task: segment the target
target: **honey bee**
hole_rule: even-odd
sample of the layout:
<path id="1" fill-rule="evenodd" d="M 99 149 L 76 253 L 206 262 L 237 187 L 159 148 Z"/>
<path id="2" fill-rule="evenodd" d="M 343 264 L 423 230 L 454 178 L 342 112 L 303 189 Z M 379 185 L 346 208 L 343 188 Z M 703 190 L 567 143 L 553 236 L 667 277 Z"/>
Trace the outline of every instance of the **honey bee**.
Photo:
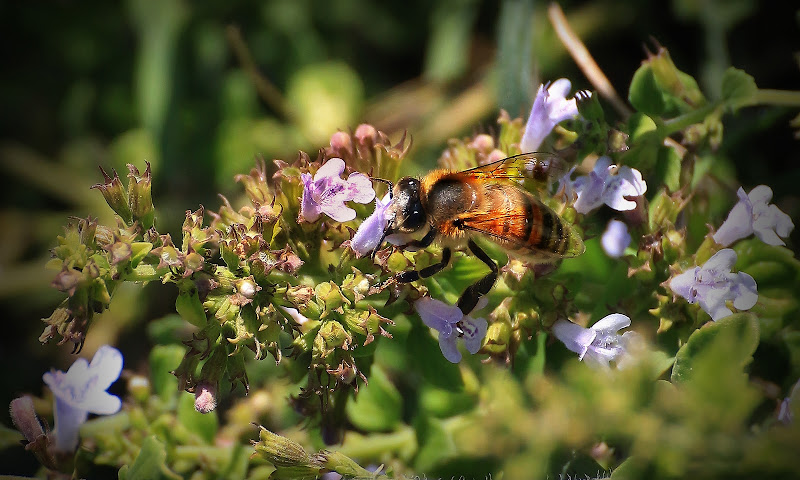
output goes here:
<path id="1" fill-rule="evenodd" d="M 498 264 L 485 253 L 473 239 L 477 236 L 484 237 L 526 258 L 537 261 L 580 256 L 585 249 L 582 239 L 564 220 L 516 181 L 525 178 L 543 181 L 554 177 L 556 172 L 563 171 L 563 161 L 555 154 L 535 152 L 518 155 L 459 172 L 442 169 L 434 170 L 421 178 L 403 177 L 393 186 L 390 181 L 380 180 L 389 184 L 392 202 L 387 211 L 388 223 L 378 244 L 372 252 L 373 257 L 389 234 L 399 233 L 410 234 L 429 228 L 423 237 L 405 244 L 401 248 L 423 248 L 438 240 L 443 246 L 441 261 L 419 270 L 404 271 L 392 277 L 395 282 L 407 283 L 432 276 L 446 267 L 450 262 L 452 249 L 466 247 L 492 270 L 465 290 L 458 301 L 458 307 L 466 315 L 474 308 L 480 297 L 491 291 L 499 272 Z"/>

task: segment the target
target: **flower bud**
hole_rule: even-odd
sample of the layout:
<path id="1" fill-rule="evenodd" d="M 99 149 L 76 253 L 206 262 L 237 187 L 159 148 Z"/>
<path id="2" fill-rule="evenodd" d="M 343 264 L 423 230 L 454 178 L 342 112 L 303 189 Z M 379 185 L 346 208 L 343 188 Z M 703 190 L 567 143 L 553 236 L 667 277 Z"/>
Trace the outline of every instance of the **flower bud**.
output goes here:
<path id="1" fill-rule="evenodd" d="M 217 389 L 215 385 L 202 381 L 197 386 L 195 390 L 195 410 L 202 414 L 206 414 L 216 409 L 217 403 Z"/>
<path id="2" fill-rule="evenodd" d="M 304 466 L 311 467 L 309 456 L 300 444 L 287 438 L 274 433 L 259 425 L 261 430 L 259 436 L 259 442 L 254 444 L 256 452 L 276 467 L 287 467 Z"/>
<path id="3" fill-rule="evenodd" d="M 12 421 L 19 431 L 29 443 L 33 442 L 45 433 L 35 412 L 33 402 L 30 396 L 22 396 L 11 401 L 10 406 L 10 413 Z"/>
<path id="4" fill-rule="evenodd" d="M 659 46 L 657 54 L 647 56 L 657 83 L 664 90 L 679 98 L 684 98 L 692 104 L 696 106 L 705 103 L 705 99 L 696 82 L 686 80 L 687 75 L 680 71 L 676 66 L 672 60 L 667 49 Z"/>
<path id="5" fill-rule="evenodd" d="M 125 224 L 132 224 L 132 216 L 128 201 L 128 195 L 124 188 L 116 171 L 113 171 L 114 175 L 112 179 L 100 166 L 100 170 L 104 178 L 104 182 L 99 184 L 94 185 L 90 188 L 99 190 L 108 204 L 116 214 L 120 216 Z"/>
<path id="6" fill-rule="evenodd" d="M 315 293 L 318 303 L 324 306 L 324 310 L 327 312 L 337 309 L 345 303 L 350 303 L 343 295 L 339 287 L 332 282 L 319 283 L 315 289 Z"/>
<path id="7" fill-rule="evenodd" d="M 141 404 L 144 404 L 149 398 L 152 390 L 148 378 L 142 375 L 134 374 L 129 377 L 127 383 L 127 391 L 132 395 L 135 400 Z"/>
<path id="8" fill-rule="evenodd" d="M 486 340 L 483 349 L 490 354 L 499 354 L 505 352 L 508 348 L 511 335 L 511 328 L 509 324 L 505 322 L 496 322 L 489 325 L 486 336 Z"/>
<path id="9" fill-rule="evenodd" d="M 143 175 L 140 174 L 137 168 L 132 165 L 128 164 L 129 173 L 128 198 L 128 202 L 133 218 L 139 221 L 145 229 L 152 227 L 155 213 L 151 192 L 152 180 L 150 163 L 146 161 L 147 167 Z"/>
<path id="10" fill-rule="evenodd" d="M 355 140 L 361 145 L 370 147 L 377 141 L 378 137 L 377 131 L 373 125 L 367 124 L 360 124 L 356 129 L 354 135 Z"/>

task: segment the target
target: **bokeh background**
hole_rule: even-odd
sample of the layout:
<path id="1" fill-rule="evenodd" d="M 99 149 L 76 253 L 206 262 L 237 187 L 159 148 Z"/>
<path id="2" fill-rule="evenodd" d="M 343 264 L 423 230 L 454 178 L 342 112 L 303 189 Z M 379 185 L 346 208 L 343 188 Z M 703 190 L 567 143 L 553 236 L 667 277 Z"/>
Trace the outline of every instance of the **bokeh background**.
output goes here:
<path id="1" fill-rule="evenodd" d="M 100 194 L 88 188 L 101 180 L 97 166 L 125 174 L 127 162 L 144 169 L 144 159 L 152 163 L 159 230 L 177 235 L 186 210 L 220 205 L 219 192 L 235 201 L 241 191 L 232 176 L 249 171 L 256 157 L 293 159 L 299 150 L 315 153 L 337 129 L 348 130 L 368 121 L 397 140 L 407 130 L 415 144 L 404 173 L 417 174 L 432 166 L 448 139 L 492 130 L 501 107 L 514 116 L 525 116 L 539 82 L 568 77 L 576 88 L 592 88 L 554 34 L 546 16 L 547 2 L 458 0 L 393 2 L 305 0 L 226 1 L 132 0 L 117 2 L 60 0 L 49 2 L 0 2 L 0 21 L 4 39 L 0 47 L 6 65 L 0 78 L 0 308 L 2 312 L 0 406 L 22 393 L 42 394 L 41 374 L 53 366 L 64 370 L 71 362 L 68 345 L 40 344 L 37 337 L 62 294 L 48 286 L 55 273 L 43 268 L 68 217 L 100 216 L 101 221 L 112 221 Z M 730 65 L 746 70 L 762 88 L 793 89 L 800 87 L 800 10 L 790 2 L 758 2 L 754 0 L 676 0 L 665 2 L 593 0 L 561 2 L 568 19 L 622 97 L 642 59 L 657 43 L 667 47 L 679 68 L 695 76 L 712 99 L 719 75 Z M 772 186 L 778 206 L 796 219 L 800 210 L 800 150 L 790 121 L 798 112 L 787 108 L 746 108 L 727 120 L 723 156 L 747 190 L 761 183 Z M 143 369 L 152 336 L 146 332 L 150 321 L 173 311 L 175 291 L 158 285 L 120 289 L 110 311 L 92 325 L 86 348 L 92 352 L 102 343 L 115 343 L 126 353 L 126 368 Z M 0 465 L 19 462 L 23 473 L 28 459 L 11 458 L 18 450 L 0 451 Z M 5 408 L 0 423 L 11 425 Z M 797 228 L 790 244 L 798 245 Z"/>

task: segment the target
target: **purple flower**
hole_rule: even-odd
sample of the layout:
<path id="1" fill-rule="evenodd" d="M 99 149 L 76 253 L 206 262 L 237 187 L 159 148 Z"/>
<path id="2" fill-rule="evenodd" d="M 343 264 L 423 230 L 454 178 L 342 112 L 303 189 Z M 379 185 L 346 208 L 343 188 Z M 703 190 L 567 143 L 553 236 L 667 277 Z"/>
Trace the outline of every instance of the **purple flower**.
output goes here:
<path id="1" fill-rule="evenodd" d="M 627 225 L 623 222 L 618 220 L 611 220 L 608 224 L 606 229 L 601 237 L 601 244 L 603 249 L 608 256 L 614 258 L 618 258 L 622 256 L 625 250 L 631 241 L 631 235 L 629 234 Z"/>
<path id="2" fill-rule="evenodd" d="M 352 173 L 346 181 L 340 177 L 345 168 L 345 162 L 339 158 L 331 158 L 321 167 L 317 171 L 313 178 L 307 172 L 301 175 L 304 186 L 301 204 L 301 209 L 298 221 L 315 222 L 323 212 L 338 222 L 343 222 L 355 219 L 356 211 L 344 205 L 346 201 L 353 201 L 360 203 L 366 203 L 371 202 L 375 195 L 371 182 L 367 176 L 358 172 Z"/>
<path id="3" fill-rule="evenodd" d="M 734 307 L 740 310 L 746 310 L 752 308 L 758 300 L 757 286 L 753 277 L 743 272 L 732 273 L 731 269 L 736 262 L 737 254 L 731 249 L 723 249 L 716 253 L 701 267 L 697 266 L 672 278 L 669 284 L 670 289 L 676 294 L 684 298 L 690 303 L 699 303 L 702 309 L 706 312 L 715 320 L 731 315 L 732 311 L 726 306 L 726 300 L 732 300 Z"/>
<path id="4" fill-rule="evenodd" d="M 521 152 L 531 152 L 536 151 L 547 136 L 558 123 L 575 117 L 579 114 L 575 97 L 567 101 L 566 96 L 570 92 L 571 84 L 569 80 L 562 78 L 554 82 L 547 87 L 540 85 L 531 110 L 520 145 Z"/>
<path id="5" fill-rule="evenodd" d="M 597 160 L 593 169 L 588 175 L 579 177 L 572 183 L 571 188 L 577 197 L 573 207 L 580 213 L 586 213 L 605 204 L 614 209 L 620 211 L 633 210 L 637 206 L 636 202 L 624 198 L 640 196 L 646 192 L 647 186 L 639 171 L 626 166 L 619 167 L 616 174 L 612 175 L 612 171 L 616 169 L 616 165 L 611 165 L 611 158 L 604 156 Z"/>
<path id="6" fill-rule="evenodd" d="M 451 306 L 443 302 L 427 297 L 423 297 L 414 302 L 414 308 L 418 313 L 425 325 L 438 331 L 440 348 L 445 358 L 452 363 L 458 363 L 463 356 L 458 350 L 456 342 L 458 338 L 462 338 L 468 353 L 475 354 L 480 349 L 488 327 L 487 321 L 482 318 L 474 319 L 467 315 L 465 316 L 457 306 Z M 476 307 L 476 311 L 486 305 L 485 297 L 484 296 Z"/>
<path id="7" fill-rule="evenodd" d="M 118 412 L 122 406 L 119 398 L 106 392 L 109 386 L 118 379 L 122 369 L 123 361 L 122 354 L 115 348 L 105 345 L 98 349 L 90 363 L 82 358 L 77 359 L 66 373 L 54 370 L 43 375 L 43 380 L 51 389 L 55 397 L 55 425 L 56 449 L 65 452 L 72 452 L 77 448 L 79 426 L 85 422 L 89 413 L 108 415 Z"/>
<path id="8" fill-rule="evenodd" d="M 754 233 L 763 242 L 770 245 L 786 245 L 780 237 L 788 237 L 794 226 L 790 217 L 773 204 L 768 204 L 774 194 L 769 186 L 759 185 L 748 194 L 740 187 L 737 193 L 739 201 L 732 209 L 727 218 L 713 237 L 718 244 L 728 246 L 737 240 L 747 237 Z"/>
<path id="9" fill-rule="evenodd" d="M 570 350 L 578 354 L 580 360 L 586 359 L 590 365 L 607 369 L 610 368 L 610 362 L 614 361 L 618 368 L 623 367 L 630 354 L 629 347 L 632 341 L 639 336 L 634 332 L 626 332 L 621 335 L 616 332 L 631 325 L 630 318 L 622 314 L 611 314 L 596 322 L 591 328 L 585 328 L 566 320 L 558 320 L 552 327 L 553 334 Z"/>
<path id="10" fill-rule="evenodd" d="M 391 203 L 390 195 L 387 193 L 383 199 L 376 199 L 376 206 L 374 212 L 366 219 L 361 224 L 351 240 L 350 247 L 357 253 L 359 257 L 371 252 L 378 244 L 388 223 L 388 219 L 385 212 Z"/>

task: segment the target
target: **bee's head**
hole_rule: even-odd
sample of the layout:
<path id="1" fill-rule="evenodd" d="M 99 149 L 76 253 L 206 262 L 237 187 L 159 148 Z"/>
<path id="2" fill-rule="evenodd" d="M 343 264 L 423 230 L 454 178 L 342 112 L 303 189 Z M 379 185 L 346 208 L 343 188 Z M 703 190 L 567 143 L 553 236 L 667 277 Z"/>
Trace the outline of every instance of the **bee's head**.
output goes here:
<path id="1" fill-rule="evenodd" d="M 388 222 L 379 242 L 372 252 L 373 259 L 378 250 L 382 245 L 387 236 L 396 233 L 412 233 L 421 229 L 427 222 L 427 217 L 420 198 L 420 181 L 412 177 L 404 177 L 394 185 L 385 180 L 375 179 L 390 184 L 392 202 L 387 211 Z"/>
<path id="2" fill-rule="evenodd" d="M 388 233 L 412 233 L 418 231 L 426 224 L 427 216 L 423 208 L 420 196 L 420 180 L 410 177 L 404 177 L 394 186 L 392 204 L 389 208 L 389 222 L 386 228 L 392 230 Z"/>

